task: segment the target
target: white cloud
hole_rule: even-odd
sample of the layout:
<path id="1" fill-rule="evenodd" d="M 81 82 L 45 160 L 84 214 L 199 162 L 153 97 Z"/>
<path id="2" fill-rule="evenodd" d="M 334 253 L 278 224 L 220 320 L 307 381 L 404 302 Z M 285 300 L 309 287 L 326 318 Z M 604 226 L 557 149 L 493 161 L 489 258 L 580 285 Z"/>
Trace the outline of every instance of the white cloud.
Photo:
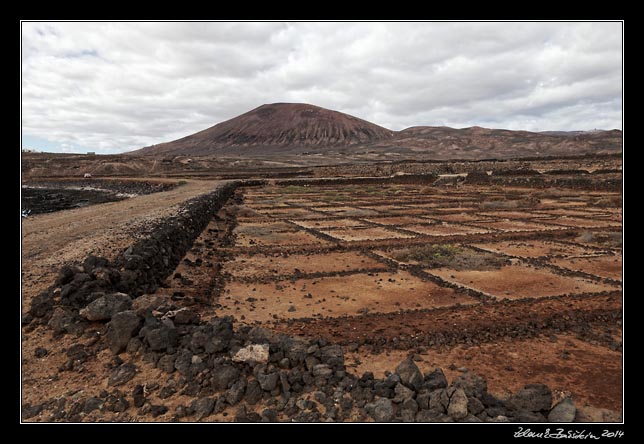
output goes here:
<path id="1" fill-rule="evenodd" d="M 343 111 L 398 131 L 412 125 L 491 126 L 515 129 L 554 130 L 621 128 L 622 62 L 622 23 L 591 23 L 103 23 L 61 23 L 27 22 L 22 24 L 22 112 L 23 134 L 48 140 L 61 146 L 82 147 L 99 152 L 120 152 L 175 139 L 233 117 L 265 103 L 292 101 L 305 102 Z"/>

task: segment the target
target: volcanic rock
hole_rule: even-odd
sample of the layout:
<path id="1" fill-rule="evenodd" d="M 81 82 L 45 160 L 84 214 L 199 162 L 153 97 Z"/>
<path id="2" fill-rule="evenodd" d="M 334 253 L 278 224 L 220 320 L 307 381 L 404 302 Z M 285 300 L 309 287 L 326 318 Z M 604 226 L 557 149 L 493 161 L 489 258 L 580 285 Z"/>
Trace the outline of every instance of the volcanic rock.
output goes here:
<path id="1" fill-rule="evenodd" d="M 84 308 L 80 310 L 79 314 L 86 319 L 92 321 L 111 319 L 116 313 L 130 309 L 132 305 L 132 301 L 129 295 L 122 293 L 114 293 L 101 296 L 94 300 Z"/>
<path id="2" fill-rule="evenodd" d="M 543 384 L 528 384 L 521 390 L 509 398 L 508 403 L 509 406 L 516 410 L 527 410 L 532 412 L 545 411 L 550 410 L 552 402 L 552 394 L 550 388 Z"/>
<path id="3" fill-rule="evenodd" d="M 390 422 L 394 415 L 393 405 L 391 400 L 387 398 L 381 398 L 376 401 L 372 403 L 367 404 L 365 407 L 366 412 L 377 422 Z"/>
<path id="4" fill-rule="evenodd" d="M 420 389 L 424 381 L 423 376 L 417 365 L 415 363 L 410 357 L 404 360 L 396 367 L 395 372 L 400 376 L 400 380 L 403 384 L 412 389 L 416 390 Z"/>
<path id="5" fill-rule="evenodd" d="M 569 398 L 565 398 L 553 407 L 547 416 L 548 422 L 573 422 L 575 418 L 576 414 L 576 408 L 574 402 Z"/>
<path id="6" fill-rule="evenodd" d="M 125 350 L 130 340 L 138 330 L 142 320 L 132 311 L 124 311 L 114 315 L 108 325 L 106 336 L 107 343 L 112 353 L 117 354 Z"/>

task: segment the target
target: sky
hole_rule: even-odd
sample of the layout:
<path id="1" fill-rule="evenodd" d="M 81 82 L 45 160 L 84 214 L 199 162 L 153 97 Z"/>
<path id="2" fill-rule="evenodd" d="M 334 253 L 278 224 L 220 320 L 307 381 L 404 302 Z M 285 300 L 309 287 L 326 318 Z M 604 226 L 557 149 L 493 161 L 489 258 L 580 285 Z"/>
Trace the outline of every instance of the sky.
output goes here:
<path id="1" fill-rule="evenodd" d="M 53 152 L 119 153 L 180 138 L 209 127 L 267 103 L 301 102 L 341 111 L 396 131 L 418 125 L 461 127 L 478 126 L 532 131 L 622 129 L 622 22 L 242 22 L 23 22 L 21 26 L 21 89 L 22 148 Z"/>

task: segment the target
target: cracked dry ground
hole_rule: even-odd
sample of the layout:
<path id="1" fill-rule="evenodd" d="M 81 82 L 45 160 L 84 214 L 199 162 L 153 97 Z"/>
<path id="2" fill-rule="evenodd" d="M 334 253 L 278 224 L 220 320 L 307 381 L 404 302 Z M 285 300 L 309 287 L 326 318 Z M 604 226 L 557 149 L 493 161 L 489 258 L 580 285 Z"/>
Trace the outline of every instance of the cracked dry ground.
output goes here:
<path id="1" fill-rule="evenodd" d="M 405 356 L 411 355 L 424 373 L 442 367 L 449 381 L 466 369 L 487 377 L 490 392 L 502 397 L 530 383 L 545 383 L 561 396 L 571 395 L 578 406 L 587 406 L 596 421 L 611 417 L 607 411 L 622 412 L 622 373 L 621 330 L 622 297 L 621 208 L 595 205 L 616 193 L 470 186 L 449 189 L 411 185 L 337 186 L 333 187 L 273 186 L 243 188 L 208 226 L 157 295 L 179 301 L 197 310 L 203 319 L 232 314 L 237 324 L 259 326 L 296 336 L 322 337 L 345 348 L 348 369 L 359 376 L 367 370 L 382 378 L 385 369 L 392 371 Z M 36 401 L 43 397 L 88 395 L 101 390 L 108 374 L 105 364 L 112 360 L 109 350 L 103 350 L 94 361 L 86 363 L 82 373 L 56 371 L 68 358 L 62 351 L 78 340 L 67 335 L 55 340 L 47 329 L 39 328 L 23 337 L 23 399 Z M 123 387 L 125 392 L 140 384 L 169 379 L 161 371 L 141 362 L 142 371 Z M 162 401 L 170 410 L 154 420 L 171 420 L 173 408 L 189 399 L 176 395 Z M 41 344 L 52 351 L 46 358 L 34 358 L 35 348 Z M 211 421 L 229 421 L 231 410 L 207 418 Z M 135 420 L 153 420 L 145 414 Z"/>

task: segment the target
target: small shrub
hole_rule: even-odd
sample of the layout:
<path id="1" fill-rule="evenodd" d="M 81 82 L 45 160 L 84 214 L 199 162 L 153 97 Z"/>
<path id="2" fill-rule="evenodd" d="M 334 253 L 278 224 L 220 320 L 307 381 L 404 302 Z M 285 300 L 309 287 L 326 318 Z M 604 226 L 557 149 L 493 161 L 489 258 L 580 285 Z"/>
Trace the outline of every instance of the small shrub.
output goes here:
<path id="1" fill-rule="evenodd" d="M 405 262 L 415 262 L 424 267 L 431 268 L 451 268 L 457 270 L 483 270 L 496 269 L 508 263 L 507 259 L 492 253 L 478 251 L 452 244 L 446 244 L 438 245 L 435 244 L 415 247 L 404 250 L 395 255 L 394 259 Z"/>
<path id="2" fill-rule="evenodd" d="M 593 205 L 602 208 L 618 208 L 622 206 L 622 200 L 621 196 L 609 196 L 607 197 L 603 197 L 593 202 Z"/>
<path id="3" fill-rule="evenodd" d="M 540 203 L 540 198 L 533 196 L 520 199 L 508 200 L 497 200 L 485 201 L 480 204 L 478 208 L 485 210 L 508 210 L 522 208 L 532 208 Z"/>
<path id="4" fill-rule="evenodd" d="M 411 248 L 402 252 L 395 257 L 396 260 L 404 261 L 405 262 L 414 261 L 427 266 L 438 266 L 438 267 L 449 264 L 462 249 L 452 244 L 445 244 L 443 245 L 430 245 Z"/>
<path id="5" fill-rule="evenodd" d="M 309 191 L 308 189 L 303 186 L 291 185 L 284 187 L 284 192 L 287 193 L 293 194 L 302 193 Z"/>

